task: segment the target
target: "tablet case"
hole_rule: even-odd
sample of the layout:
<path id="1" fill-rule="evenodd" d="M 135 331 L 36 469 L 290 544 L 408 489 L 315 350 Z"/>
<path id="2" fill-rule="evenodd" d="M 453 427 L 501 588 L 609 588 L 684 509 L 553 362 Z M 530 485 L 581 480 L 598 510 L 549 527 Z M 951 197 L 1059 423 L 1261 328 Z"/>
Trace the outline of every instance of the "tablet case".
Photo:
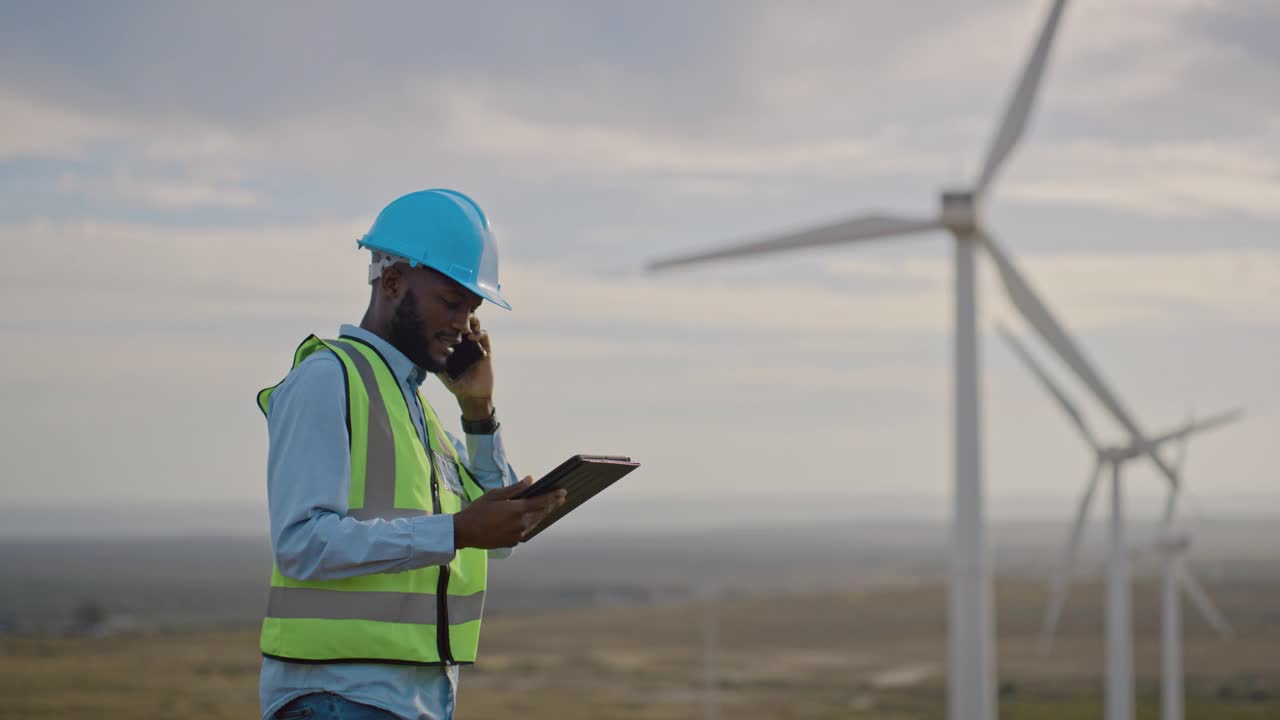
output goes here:
<path id="1" fill-rule="evenodd" d="M 521 498 L 535 497 L 559 489 L 565 489 L 568 493 L 565 503 L 551 513 L 520 541 L 526 542 L 623 477 L 639 467 L 639 463 L 631 461 L 630 457 L 587 455 L 575 455 L 565 461 L 516 497 Z"/>

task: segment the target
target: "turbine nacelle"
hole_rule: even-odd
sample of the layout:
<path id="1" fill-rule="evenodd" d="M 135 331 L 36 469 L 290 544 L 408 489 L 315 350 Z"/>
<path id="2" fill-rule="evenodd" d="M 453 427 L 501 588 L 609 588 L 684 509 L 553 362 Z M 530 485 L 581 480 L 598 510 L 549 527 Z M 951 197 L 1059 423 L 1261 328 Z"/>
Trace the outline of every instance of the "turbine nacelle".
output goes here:
<path id="1" fill-rule="evenodd" d="M 1162 534 L 1158 542 L 1160 549 L 1169 555 L 1179 554 L 1187 551 L 1191 544 L 1191 539 L 1189 535 L 1183 532 L 1174 532 L 1170 531 Z"/>
<path id="2" fill-rule="evenodd" d="M 958 235 L 970 235 L 975 233 L 979 227 L 978 219 L 977 196 L 971 191 L 944 191 L 941 196 L 941 224 L 947 229 Z"/>
<path id="3" fill-rule="evenodd" d="M 1104 462 L 1112 464 L 1121 464 L 1144 456 L 1155 446 L 1150 443 L 1144 442 L 1126 446 L 1100 448 L 1097 455 Z"/>

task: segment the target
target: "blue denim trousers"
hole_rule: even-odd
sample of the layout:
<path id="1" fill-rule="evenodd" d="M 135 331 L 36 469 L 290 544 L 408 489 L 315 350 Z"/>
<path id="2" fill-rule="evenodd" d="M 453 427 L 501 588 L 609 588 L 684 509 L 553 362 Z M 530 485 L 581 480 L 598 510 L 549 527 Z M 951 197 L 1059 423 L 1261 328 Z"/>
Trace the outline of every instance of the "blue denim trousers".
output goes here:
<path id="1" fill-rule="evenodd" d="M 382 709 L 348 700 L 339 695 L 325 692 L 308 694 L 297 698 L 288 703 L 273 715 L 273 720 L 399 720 L 398 716 Z"/>

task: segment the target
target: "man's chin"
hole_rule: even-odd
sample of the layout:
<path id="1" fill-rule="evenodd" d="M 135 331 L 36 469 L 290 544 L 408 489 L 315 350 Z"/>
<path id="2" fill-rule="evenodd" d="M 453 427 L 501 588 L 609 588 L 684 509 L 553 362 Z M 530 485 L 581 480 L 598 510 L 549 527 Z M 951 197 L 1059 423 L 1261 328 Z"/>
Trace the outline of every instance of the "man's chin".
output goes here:
<path id="1" fill-rule="evenodd" d="M 445 372 L 448 354 L 437 355 L 433 353 L 428 355 L 424 358 L 427 362 L 419 364 L 423 369 L 429 373 L 436 374 Z"/>
<path id="2" fill-rule="evenodd" d="M 413 364 L 427 372 L 433 374 L 444 372 L 447 355 L 439 358 L 435 352 L 428 351 L 426 352 L 416 352 L 411 355 L 406 352 L 406 355 Z"/>

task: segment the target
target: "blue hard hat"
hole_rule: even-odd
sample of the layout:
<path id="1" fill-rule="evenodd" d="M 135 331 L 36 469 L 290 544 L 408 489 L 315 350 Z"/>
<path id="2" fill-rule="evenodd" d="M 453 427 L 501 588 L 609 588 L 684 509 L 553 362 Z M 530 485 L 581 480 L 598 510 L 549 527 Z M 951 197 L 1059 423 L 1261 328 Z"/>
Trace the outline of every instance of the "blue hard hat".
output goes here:
<path id="1" fill-rule="evenodd" d="M 429 189 L 408 194 L 396 199 L 380 212 L 369 231 L 358 242 L 358 246 L 404 258 L 412 266 L 425 265 L 449 277 L 482 298 L 507 309 L 512 307 L 499 293 L 497 244 L 486 216 L 474 201 L 462 193 L 446 189 Z"/>

